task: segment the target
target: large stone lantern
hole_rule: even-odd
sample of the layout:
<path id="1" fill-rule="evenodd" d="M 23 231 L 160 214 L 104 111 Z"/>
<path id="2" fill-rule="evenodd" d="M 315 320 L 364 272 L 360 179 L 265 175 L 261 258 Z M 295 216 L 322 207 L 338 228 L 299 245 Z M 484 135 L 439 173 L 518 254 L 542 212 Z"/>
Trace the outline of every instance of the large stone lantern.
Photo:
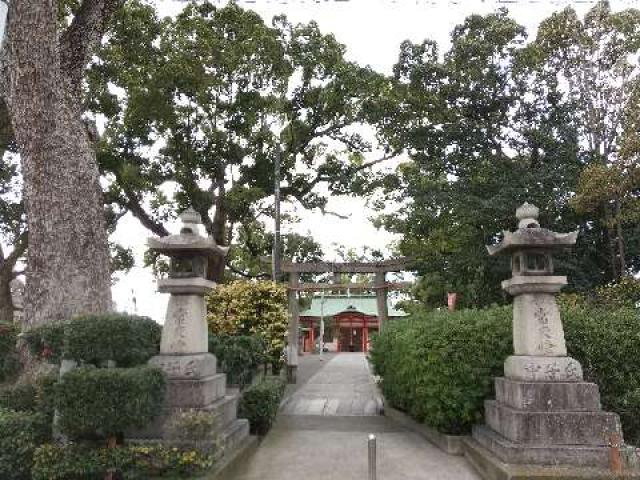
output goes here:
<path id="1" fill-rule="evenodd" d="M 170 270 L 167 278 L 158 281 L 158 292 L 170 294 L 161 341 L 160 354 L 152 358 L 149 363 L 162 369 L 168 375 L 168 382 L 163 415 L 146 432 L 139 432 L 137 436 L 151 438 L 166 438 L 165 423 L 175 414 L 185 410 L 210 411 L 218 417 L 217 427 L 225 452 L 231 452 L 248 438 L 249 428 L 246 419 L 237 419 L 236 414 L 238 396 L 226 392 L 226 374 L 217 372 L 216 358 L 208 350 L 208 333 L 206 314 L 205 294 L 215 286 L 214 282 L 207 280 L 207 268 L 210 258 L 226 256 L 227 249 L 219 247 L 212 238 L 200 235 L 201 217 L 194 209 L 188 209 L 180 215 L 182 226 L 179 234 L 158 238 L 150 238 L 147 243 L 152 251 L 166 255 L 170 258 Z"/>
<path id="2" fill-rule="evenodd" d="M 496 399 L 485 401 L 485 425 L 474 427 L 473 438 L 505 464 L 562 465 L 577 467 L 608 467 L 610 460 L 610 443 L 614 438 L 616 443 L 622 439 L 618 415 L 601 411 L 598 386 L 584 381 L 582 369 L 578 361 L 567 356 L 563 327 L 555 296 L 567 283 L 566 277 L 554 274 L 552 252 L 574 246 L 578 232 L 560 234 L 541 227 L 538 221 L 538 208 L 526 203 L 516 210 L 518 229 L 513 232 L 505 231 L 503 240 L 497 245 L 487 247 L 490 255 L 507 255 L 511 256 L 512 278 L 502 282 L 502 288 L 513 296 L 513 338 L 514 354 L 507 358 L 504 365 L 504 378 L 495 378 Z"/>

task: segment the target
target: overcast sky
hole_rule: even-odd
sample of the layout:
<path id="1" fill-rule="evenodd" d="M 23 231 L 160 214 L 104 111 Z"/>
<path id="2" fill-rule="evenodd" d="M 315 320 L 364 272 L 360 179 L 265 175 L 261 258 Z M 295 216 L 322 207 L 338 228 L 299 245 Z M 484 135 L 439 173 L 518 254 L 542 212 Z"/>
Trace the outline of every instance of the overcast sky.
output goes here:
<path id="1" fill-rule="evenodd" d="M 567 5 L 571 5 L 583 15 L 595 2 L 539 0 L 513 1 L 484 0 L 287 0 L 237 1 L 244 8 L 253 9 L 269 23 L 274 15 L 285 13 L 291 22 L 308 22 L 314 19 L 324 33 L 333 33 L 337 39 L 346 46 L 348 59 L 367 65 L 380 72 L 389 74 L 396 60 L 401 42 L 407 39 L 417 43 L 427 38 L 437 41 L 442 52 L 449 48 L 449 32 L 468 15 L 475 13 L 485 14 L 505 6 L 515 20 L 526 27 L 530 38 L 534 36 L 541 20 Z M 376 230 L 368 220 L 373 214 L 362 200 L 338 197 L 331 199 L 327 209 L 349 217 L 345 220 L 334 216 L 324 216 L 317 212 L 297 212 L 301 220 L 297 225 L 284 227 L 284 232 L 293 231 L 305 234 L 309 233 L 320 243 L 331 258 L 337 244 L 356 249 L 367 246 L 384 250 L 395 238 L 387 232 Z M 119 309 L 150 316 L 161 323 L 164 318 L 167 296 L 155 293 L 155 283 L 150 271 L 141 267 L 146 237 L 150 234 L 129 215 L 121 220 L 115 235 L 119 242 L 134 249 L 138 266 L 126 275 L 120 275 L 113 288 L 114 301 Z M 162 15 L 176 14 L 185 3 L 177 1 L 155 0 Z M 639 0 L 611 0 L 611 5 L 615 10 L 638 6 Z"/>

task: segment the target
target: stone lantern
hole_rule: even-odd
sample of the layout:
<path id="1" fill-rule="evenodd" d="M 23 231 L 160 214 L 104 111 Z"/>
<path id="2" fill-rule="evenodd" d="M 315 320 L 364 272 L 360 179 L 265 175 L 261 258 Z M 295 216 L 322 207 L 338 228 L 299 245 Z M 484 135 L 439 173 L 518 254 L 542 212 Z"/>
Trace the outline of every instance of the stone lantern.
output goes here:
<path id="1" fill-rule="evenodd" d="M 567 283 L 566 277 L 554 274 L 552 253 L 575 245 L 578 232 L 560 234 L 541 227 L 538 221 L 538 208 L 526 202 L 516 210 L 518 229 L 513 232 L 505 231 L 503 240 L 497 245 L 487 247 L 490 255 L 507 255 L 511 256 L 512 278 L 502 282 L 502 288 L 513 296 L 513 338 L 514 354 L 507 358 L 504 365 L 504 378 L 495 378 L 496 400 L 487 400 L 485 406 L 485 425 L 474 428 L 473 437 L 480 445 L 507 464 L 562 465 L 577 467 L 609 467 L 611 438 L 621 439 L 621 429 L 618 415 L 601 411 L 598 386 L 584 381 L 582 369 L 578 361 L 567 356 L 563 327 L 555 296 Z"/>
<path id="2" fill-rule="evenodd" d="M 206 314 L 205 294 L 215 287 L 215 283 L 207 279 L 207 266 L 211 258 L 226 256 L 227 249 L 218 246 L 212 238 L 200 235 L 201 217 L 195 210 L 189 208 L 180 215 L 182 227 L 179 234 L 158 238 L 150 238 L 147 243 L 152 251 L 168 256 L 170 260 L 169 277 L 158 281 L 158 292 L 170 294 L 161 340 L 160 354 L 152 358 L 149 363 L 162 369 L 168 375 L 168 382 L 163 415 L 146 432 L 138 432 L 137 436 L 144 438 L 164 438 L 166 434 L 164 425 L 172 415 L 183 410 L 200 410 L 213 412 L 220 419 L 216 424 L 223 442 L 225 451 L 231 452 L 248 437 L 249 427 L 246 419 L 236 419 L 237 395 L 226 394 L 226 374 L 217 372 L 216 358 L 208 350 L 208 333 Z"/>

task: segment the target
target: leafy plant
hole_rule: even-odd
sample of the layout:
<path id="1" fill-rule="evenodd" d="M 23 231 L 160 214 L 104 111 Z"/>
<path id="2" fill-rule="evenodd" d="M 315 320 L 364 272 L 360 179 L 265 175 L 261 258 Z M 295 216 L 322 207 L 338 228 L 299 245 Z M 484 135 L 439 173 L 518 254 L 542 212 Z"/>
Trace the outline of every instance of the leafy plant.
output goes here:
<path id="1" fill-rule="evenodd" d="M 236 336 L 228 335 L 209 335 L 209 351 L 216 356 L 220 369 L 227 374 L 227 383 L 243 387 L 251 382 L 259 366 L 263 364 L 267 359 L 265 342 L 262 338 L 256 335 L 250 336 L 240 335 Z"/>
<path id="2" fill-rule="evenodd" d="M 4 480 L 31 480 L 31 467 L 33 463 L 33 456 L 36 448 L 50 437 L 50 419 L 40 414 L 10 410 L 0 408 L 0 477 Z"/>
<path id="3" fill-rule="evenodd" d="M 161 332 L 161 326 L 149 318 L 122 314 L 107 314 L 103 315 L 89 315 L 76 317 L 66 322 L 38 327 L 27 332 L 24 336 L 32 354 L 53 362 L 58 362 L 63 358 L 71 359 L 82 363 L 101 365 L 109 361 L 115 361 L 118 366 L 125 367 L 143 364 L 159 351 Z"/>
<path id="4" fill-rule="evenodd" d="M 201 473 L 213 466 L 213 456 L 193 449 L 170 448 L 159 444 L 122 446 L 115 448 L 98 448 L 90 444 L 72 444 L 66 445 L 46 444 L 37 449 L 34 457 L 33 480 L 102 480 L 108 471 L 117 471 L 121 478 L 128 480 L 163 477 L 176 478 L 188 478 Z"/>
<path id="5" fill-rule="evenodd" d="M 93 315 L 77 317 L 70 321 L 65 331 L 64 357 L 85 363 L 100 365 L 110 360 L 115 361 L 118 367 L 129 367 L 143 364 L 159 351 L 161 332 L 161 326 L 151 319 L 146 317 L 133 316 L 125 314 L 108 314 L 104 315 Z"/>
<path id="6" fill-rule="evenodd" d="M 238 417 L 249 419 L 251 433 L 261 435 L 265 435 L 271 427 L 276 416 L 286 386 L 283 380 L 278 378 L 272 378 L 264 381 L 250 387 L 243 392 L 238 409 Z"/>
<path id="7" fill-rule="evenodd" d="M 0 382 L 5 380 L 16 372 L 19 367 L 19 363 L 16 350 L 16 346 L 18 330 L 14 324 L 4 323 L 0 322 Z"/>
<path id="8" fill-rule="evenodd" d="M 512 352 L 511 307 L 495 307 L 483 310 L 463 310 L 455 312 L 429 312 L 415 313 L 411 318 L 390 323 L 373 341 L 370 357 L 376 371 L 382 378 L 382 389 L 386 399 L 393 406 L 445 433 L 457 434 L 468 433 L 472 425 L 482 421 L 484 410 L 483 401 L 492 395 L 493 377 L 503 375 L 503 362 Z M 636 311 L 628 308 L 613 309 L 582 302 L 564 304 L 561 310 L 569 354 L 582 364 L 585 380 L 599 384 L 603 408 L 620 414 L 626 441 L 640 443 L 640 424 L 637 419 L 640 411 L 640 362 L 636 353 L 640 348 L 640 329 Z"/>
<path id="9" fill-rule="evenodd" d="M 160 413 L 164 398 L 166 380 L 164 374 L 160 369 L 148 367 L 102 369 L 90 367 L 83 367 L 71 371 L 62 376 L 56 387 L 55 407 L 59 415 L 59 425 L 63 432 L 75 438 L 100 436 L 113 437 L 129 429 L 144 427 Z"/>
<path id="10" fill-rule="evenodd" d="M 259 336 L 263 338 L 266 343 L 266 353 L 268 361 L 275 365 L 282 364 L 288 321 L 287 300 L 286 287 L 269 281 L 236 281 L 225 285 L 220 285 L 211 291 L 207 298 L 207 316 L 210 333 L 214 335 L 226 335 Z"/>

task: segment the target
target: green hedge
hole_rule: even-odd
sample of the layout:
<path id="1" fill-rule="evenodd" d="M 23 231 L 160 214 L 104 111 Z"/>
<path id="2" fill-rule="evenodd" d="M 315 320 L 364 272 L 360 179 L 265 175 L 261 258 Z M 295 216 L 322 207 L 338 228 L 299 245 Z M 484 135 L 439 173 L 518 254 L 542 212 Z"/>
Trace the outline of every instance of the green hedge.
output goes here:
<path id="1" fill-rule="evenodd" d="M 213 459 L 211 455 L 202 453 L 196 450 L 170 448 L 159 445 L 137 446 L 123 446 L 111 449 L 99 448 L 89 444 L 73 444 L 65 445 L 45 444 L 36 450 L 32 472 L 32 480 L 102 480 L 109 470 L 118 472 L 117 478 L 130 480 L 154 477 L 185 478 L 202 473 L 213 466 Z"/>
<path id="2" fill-rule="evenodd" d="M 149 318 L 122 314 L 78 316 L 69 321 L 54 325 L 48 325 L 31 330 L 24 335 L 30 350 L 34 355 L 46 358 L 52 362 L 58 362 L 62 357 L 84 363 L 102 365 L 111 360 L 116 362 L 118 367 L 129 367 L 143 364 L 159 351 L 161 332 L 161 326 Z"/>
<path id="3" fill-rule="evenodd" d="M 56 393 L 55 406 L 59 414 L 59 424 L 63 432 L 75 438 L 92 437 L 98 434 L 113 436 L 133 428 L 142 428 L 160 413 L 164 397 L 166 381 L 164 373 L 159 369 L 151 367 L 100 369 L 102 368 L 82 367 L 66 373 L 56 385 Z"/>
<path id="4" fill-rule="evenodd" d="M 286 385 L 282 379 L 278 378 L 272 378 L 251 386 L 243 392 L 238 409 L 238 416 L 249 420 L 251 432 L 253 434 L 264 435 L 268 432 L 272 425 L 278 410 Z"/>
<path id="5" fill-rule="evenodd" d="M 493 376 L 503 376 L 503 361 L 512 353 L 511 306 L 479 310 L 465 310 L 454 312 L 423 312 L 405 320 L 391 322 L 381 335 L 374 338 L 370 356 L 376 372 L 382 377 L 381 386 L 386 399 L 393 406 L 445 433 L 454 434 L 468 433 L 472 425 L 483 421 L 483 400 L 493 395 Z M 633 309 L 612 310 L 581 306 L 561 309 L 569 354 L 582 364 L 586 380 L 599 384 L 604 409 L 620 413 L 626 440 L 631 443 L 640 443 L 640 355 L 640 320 Z"/>
<path id="6" fill-rule="evenodd" d="M 0 382 L 4 381 L 16 373 L 19 367 L 19 362 L 16 350 L 17 337 L 18 333 L 18 328 L 14 325 L 0 322 Z"/>
<path id="7" fill-rule="evenodd" d="M 502 374 L 503 362 L 512 349 L 511 334 L 511 310 L 508 306 L 489 310 L 462 310 L 454 313 L 444 312 L 429 312 L 404 320 L 390 322 L 380 335 L 373 338 L 370 356 L 376 373 L 382 377 L 382 390 L 387 401 L 393 406 L 407 412 L 419 421 L 424 422 L 445 433 L 458 434 L 469 432 L 470 426 L 482 420 L 483 400 L 492 394 L 493 385 L 492 378 Z"/>
<path id="8" fill-rule="evenodd" d="M 29 480 L 31 476 L 31 470 L 34 452 L 38 446 L 50 438 L 50 419 L 40 414 L 14 411 L 0 408 L 0 478 L 4 480 Z"/>
<path id="9" fill-rule="evenodd" d="M 266 344 L 262 338 L 258 336 L 249 336 L 215 335 L 209 334 L 209 351 L 216 356 L 220 370 L 224 371 L 227 375 L 227 383 L 237 385 L 244 386 L 250 384 L 256 373 L 259 366 L 267 361 Z"/>
<path id="10" fill-rule="evenodd" d="M 4 388 L 0 392 L 0 408 L 18 411 L 33 412 L 40 413 L 52 419 L 54 410 L 55 385 L 58 379 L 55 375 L 42 376 L 34 383 L 17 384 Z"/>

